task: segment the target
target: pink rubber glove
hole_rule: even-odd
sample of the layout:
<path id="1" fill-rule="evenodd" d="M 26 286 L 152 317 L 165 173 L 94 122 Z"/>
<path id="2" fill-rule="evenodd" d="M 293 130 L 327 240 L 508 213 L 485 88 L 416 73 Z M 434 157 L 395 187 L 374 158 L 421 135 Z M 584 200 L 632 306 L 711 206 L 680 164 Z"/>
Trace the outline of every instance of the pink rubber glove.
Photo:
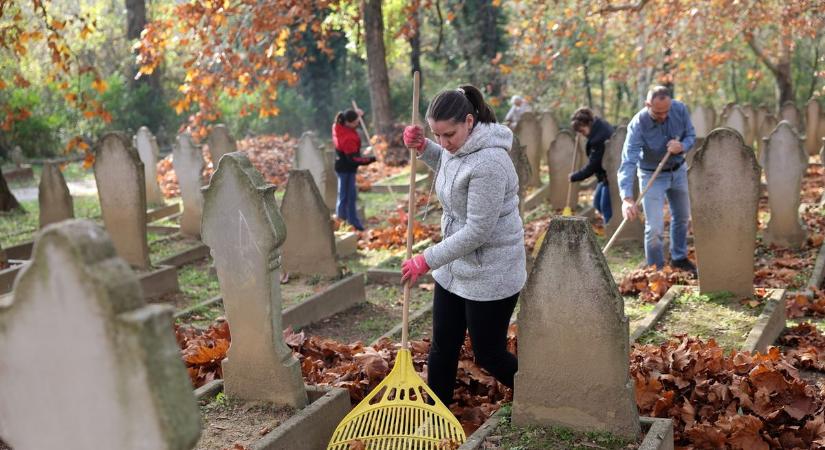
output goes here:
<path id="1" fill-rule="evenodd" d="M 427 273 L 430 269 L 423 255 L 417 255 L 410 259 L 403 262 L 402 265 L 402 283 L 409 280 L 412 285 L 417 281 L 417 279 Z"/>
<path id="2" fill-rule="evenodd" d="M 416 150 L 417 153 L 422 153 L 426 144 L 422 127 L 415 125 L 411 125 L 406 127 L 405 128 L 403 134 L 403 141 L 407 147 Z"/>

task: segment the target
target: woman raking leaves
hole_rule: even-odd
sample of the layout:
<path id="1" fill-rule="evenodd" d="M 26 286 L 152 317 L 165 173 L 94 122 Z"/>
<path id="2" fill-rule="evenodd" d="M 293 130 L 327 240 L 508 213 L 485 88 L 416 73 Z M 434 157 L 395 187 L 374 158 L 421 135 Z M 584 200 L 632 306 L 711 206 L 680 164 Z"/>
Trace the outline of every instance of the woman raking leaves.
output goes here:
<path id="1" fill-rule="evenodd" d="M 418 153 L 418 157 L 437 173 L 435 190 L 443 207 L 441 222 L 443 240 L 402 264 L 402 280 L 415 283 L 418 278 L 432 269 L 435 281 L 432 340 L 428 363 L 428 384 L 444 404 L 452 403 L 459 355 L 465 334 L 468 330 L 476 361 L 504 385 L 511 387 L 518 366 L 516 356 L 506 350 L 506 337 L 510 319 L 527 277 L 523 227 L 518 208 L 518 176 L 508 153 L 512 143 L 512 133 L 509 128 L 496 122 L 495 115 L 477 88 L 468 85 L 440 92 L 430 103 L 426 117 L 437 143 L 425 138 L 421 126 L 409 125 L 404 132 L 404 143 Z"/>

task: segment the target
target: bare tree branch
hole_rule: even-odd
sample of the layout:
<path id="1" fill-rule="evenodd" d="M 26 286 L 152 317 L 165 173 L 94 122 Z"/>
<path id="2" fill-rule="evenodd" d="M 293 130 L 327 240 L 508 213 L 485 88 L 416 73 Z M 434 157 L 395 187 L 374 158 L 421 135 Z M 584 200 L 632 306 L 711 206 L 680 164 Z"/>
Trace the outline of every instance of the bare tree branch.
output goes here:
<path id="1" fill-rule="evenodd" d="M 776 64 L 771 61 L 761 48 L 759 48 L 755 41 L 754 37 L 752 33 L 744 33 L 745 40 L 757 58 L 762 61 L 775 76 L 779 76 L 779 70 Z"/>
<path id="2" fill-rule="evenodd" d="M 623 11 L 640 11 L 650 0 L 639 0 L 635 3 L 629 4 L 613 5 L 609 5 L 598 10 L 598 14 L 604 14 Z"/>

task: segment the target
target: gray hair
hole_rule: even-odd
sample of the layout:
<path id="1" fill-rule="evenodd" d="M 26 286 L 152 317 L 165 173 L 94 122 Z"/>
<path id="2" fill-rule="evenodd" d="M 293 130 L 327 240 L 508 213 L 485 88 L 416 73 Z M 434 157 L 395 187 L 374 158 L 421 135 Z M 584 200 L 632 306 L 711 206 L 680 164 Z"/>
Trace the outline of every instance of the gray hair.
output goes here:
<path id="1" fill-rule="evenodd" d="M 672 98 L 671 92 L 667 87 L 660 85 L 655 86 L 651 87 L 647 94 L 646 101 L 651 103 L 655 99 Z"/>

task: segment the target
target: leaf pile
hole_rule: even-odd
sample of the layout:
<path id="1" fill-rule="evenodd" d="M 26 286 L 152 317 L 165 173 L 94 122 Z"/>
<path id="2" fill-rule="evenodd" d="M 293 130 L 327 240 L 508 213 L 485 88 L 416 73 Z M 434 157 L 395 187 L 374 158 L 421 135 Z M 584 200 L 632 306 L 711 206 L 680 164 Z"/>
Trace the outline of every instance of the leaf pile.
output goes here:
<path id="1" fill-rule="evenodd" d="M 222 378 L 221 362 L 225 358 L 231 339 L 228 322 L 222 318 L 218 318 L 205 331 L 192 326 L 174 324 L 175 336 L 190 378 L 194 387 L 199 387 L 213 380 Z"/>
<path id="2" fill-rule="evenodd" d="M 631 354 L 631 376 L 635 384 L 636 402 L 641 414 L 673 419 L 676 445 L 690 449 L 721 448 L 766 450 L 770 448 L 793 449 L 817 448 L 825 445 L 825 418 L 822 414 L 823 394 L 799 378 L 797 370 L 784 359 L 778 349 L 773 347 L 765 355 L 734 352 L 728 355 L 712 340 L 705 342 L 686 337 L 658 345 L 635 345 Z"/>
<path id="3" fill-rule="evenodd" d="M 539 237 L 543 232 L 547 230 L 549 223 L 552 219 L 552 215 L 547 217 L 541 218 L 532 221 L 524 225 L 524 237 L 525 247 L 528 255 L 532 255 L 535 249 L 536 244 Z"/>
<path id="4" fill-rule="evenodd" d="M 819 203 L 825 189 L 825 168 L 820 165 L 808 165 L 807 171 L 803 177 L 801 197 L 802 203 Z"/>
<path id="5" fill-rule="evenodd" d="M 407 220 L 408 216 L 406 212 L 403 208 L 399 208 L 386 219 L 388 223 L 387 227 L 371 228 L 358 233 L 359 237 L 358 247 L 364 249 L 394 249 L 405 248 L 407 236 Z M 431 238 L 435 241 L 440 238 L 440 226 L 435 224 L 425 224 L 418 220 L 414 220 L 413 231 L 415 243 L 425 239 Z"/>
<path id="6" fill-rule="evenodd" d="M 819 317 L 825 316 L 825 292 L 816 288 L 812 288 L 813 295 L 810 299 L 805 293 L 798 293 L 793 296 L 787 296 L 786 301 L 786 316 L 789 318 L 794 318 L 806 316 Z"/>
<path id="7" fill-rule="evenodd" d="M 365 346 L 360 342 L 345 344 L 333 340 L 315 336 L 306 337 L 303 332 L 295 333 L 288 329 L 284 331 L 285 340 L 300 360 L 304 378 L 307 384 L 326 385 L 348 389 L 352 404 L 357 404 L 384 379 L 392 368 L 398 349 L 395 343 L 386 338 L 373 347 Z M 471 433 L 499 408 L 501 403 L 512 399 L 512 391 L 502 385 L 475 364 L 469 338 L 466 338 L 460 356 L 456 387 L 454 395 L 457 400 L 450 408 L 459 419 L 467 434 Z M 430 343 L 426 340 L 409 342 L 414 366 L 419 374 L 426 380 L 426 364 Z M 511 326 L 508 335 L 508 350 L 516 352 L 515 326 Z"/>
<path id="8" fill-rule="evenodd" d="M 799 324 L 792 328 L 787 328 L 779 339 L 780 343 L 785 347 L 786 356 L 793 364 L 796 368 L 816 371 L 825 372 L 825 338 L 813 324 L 807 322 Z"/>
<path id="9" fill-rule="evenodd" d="M 622 280 L 619 286 L 619 290 L 622 295 L 639 295 L 640 300 L 646 302 L 655 303 L 662 298 L 670 287 L 675 284 L 684 285 L 693 284 L 695 281 L 692 275 L 688 272 L 666 266 L 661 270 L 656 270 L 655 264 L 641 269 L 634 270 L 626 275 Z"/>
<path id="10" fill-rule="evenodd" d="M 291 168 L 294 152 L 297 147 L 297 140 L 287 135 L 265 135 L 247 138 L 237 141 L 237 149 L 248 156 L 252 164 L 263 176 L 268 183 L 274 184 L 280 187 L 284 187 L 288 178 L 288 173 Z M 180 194 L 178 183 L 172 162 L 172 155 L 168 155 L 158 163 L 157 168 L 159 182 L 165 198 L 173 197 Z M 204 181 L 209 179 L 215 168 L 208 151 L 208 145 L 203 145 L 202 149 L 205 165 L 203 172 Z"/>

